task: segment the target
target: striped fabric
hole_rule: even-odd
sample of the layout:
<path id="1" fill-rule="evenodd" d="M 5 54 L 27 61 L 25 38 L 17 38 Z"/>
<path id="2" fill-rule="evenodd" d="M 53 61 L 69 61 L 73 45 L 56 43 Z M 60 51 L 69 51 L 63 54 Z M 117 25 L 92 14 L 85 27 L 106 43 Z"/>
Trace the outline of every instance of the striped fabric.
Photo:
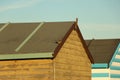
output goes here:
<path id="1" fill-rule="evenodd" d="M 120 80 L 120 44 L 119 44 L 114 54 L 110 63 L 110 80 Z"/>

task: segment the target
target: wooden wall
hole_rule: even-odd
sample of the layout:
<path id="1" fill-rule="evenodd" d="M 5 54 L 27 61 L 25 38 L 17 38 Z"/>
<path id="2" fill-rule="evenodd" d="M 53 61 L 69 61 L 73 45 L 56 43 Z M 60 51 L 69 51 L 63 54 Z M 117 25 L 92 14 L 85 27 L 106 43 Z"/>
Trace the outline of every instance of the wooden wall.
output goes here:
<path id="1" fill-rule="evenodd" d="M 76 31 L 73 30 L 69 37 L 68 38 L 65 42 L 63 46 L 56 57 L 52 60 L 53 59 L 46 59 L 28 60 L 20 60 L 4 61 L 0 61 L 0 80 L 91 80 L 91 64 L 80 40 Z"/>
<path id="2" fill-rule="evenodd" d="M 53 65 L 52 60 L 48 59 L 40 59 L 38 60 L 25 60 L 9 61 L 0 61 L 0 80 L 53 80 L 53 71 L 52 67 Z"/>
<path id="3" fill-rule="evenodd" d="M 54 75 L 54 79 L 57 80 L 91 80 L 91 65 L 90 60 L 89 60 L 87 55 L 84 49 L 80 39 L 79 38 L 77 33 L 74 29 L 68 38 L 65 42 L 63 46 L 54 60 L 54 68 L 55 66 Z"/>

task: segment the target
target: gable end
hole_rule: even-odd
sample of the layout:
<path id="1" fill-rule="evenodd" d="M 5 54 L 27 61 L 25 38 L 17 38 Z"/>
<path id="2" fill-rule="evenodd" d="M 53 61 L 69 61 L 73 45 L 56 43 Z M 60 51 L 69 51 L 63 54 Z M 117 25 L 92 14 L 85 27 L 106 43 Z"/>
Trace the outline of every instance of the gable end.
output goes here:
<path id="1" fill-rule="evenodd" d="M 93 59 L 86 45 L 82 35 L 78 27 L 77 22 L 74 22 L 74 23 L 66 34 L 62 40 L 62 42 L 61 40 L 58 46 L 57 46 L 54 52 L 53 57 L 54 59 L 56 57 L 59 51 L 65 42 L 68 37 L 72 31 L 72 30 L 76 30 L 76 31 L 78 34 L 79 38 L 80 38 L 86 53 L 87 53 L 88 58 L 90 59 L 91 63 L 94 63 Z"/>

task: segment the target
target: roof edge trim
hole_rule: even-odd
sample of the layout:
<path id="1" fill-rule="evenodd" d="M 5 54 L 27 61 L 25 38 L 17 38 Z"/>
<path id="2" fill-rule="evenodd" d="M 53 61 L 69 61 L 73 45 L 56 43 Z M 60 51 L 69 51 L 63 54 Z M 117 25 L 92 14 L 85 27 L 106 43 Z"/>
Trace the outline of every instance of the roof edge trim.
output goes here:
<path id="1" fill-rule="evenodd" d="M 72 25 L 63 38 L 60 44 L 55 48 L 53 56 L 55 57 L 53 57 L 54 59 L 57 55 L 59 51 L 68 37 L 74 28 L 75 24 L 75 21 Z"/>
<path id="2" fill-rule="evenodd" d="M 108 64 L 106 63 L 94 63 L 96 64 L 92 64 L 92 69 L 103 68 L 108 68 Z"/>
<path id="3" fill-rule="evenodd" d="M 56 54 L 53 54 L 54 57 L 52 58 L 55 58 L 60 49 L 63 45 L 66 40 L 74 28 L 78 33 L 78 35 L 82 42 L 83 46 L 84 47 L 88 57 L 89 58 L 91 63 L 95 63 L 94 62 L 93 58 L 88 49 L 87 45 L 86 45 L 81 32 L 80 32 L 77 22 L 79 21 L 76 20 L 68 31 L 64 37 L 62 41 L 57 47 L 54 52 Z"/>
<path id="4" fill-rule="evenodd" d="M 91 63 L 94 63 L 94 60 L 89 50 L 87 45 L 86 44 L 81 32 L 77 23 L 75 24 L 75 28 L 78 33 L 79 38 L 80 38 L 84 48 L 86 52 L 89 59 L 90 59 Z"/>
<path id="5" fill-rule="evenodd" d="M 120 47 L 120 43 L 119 43 L 114 53 L 113 52 L 113 56 L 109 62 L 109 68 L 111 66 L 113 61 L 115 60 L 115 56 L 118 55 Z"/>
<path id="6" fill-rule="evenodd" d="M 8 54 L 0 55 L 0 60 L 8 60 L 21 59 L 25 59 L 38 58 L 53 58 L 52 53 L 53 55 L 53 52 L 50 52 L 46 53 L 31 53 L 27 54 L 27 53 L 22 54 L 24 53 L 19 54 L 21 53 L 15 54 Z"/>

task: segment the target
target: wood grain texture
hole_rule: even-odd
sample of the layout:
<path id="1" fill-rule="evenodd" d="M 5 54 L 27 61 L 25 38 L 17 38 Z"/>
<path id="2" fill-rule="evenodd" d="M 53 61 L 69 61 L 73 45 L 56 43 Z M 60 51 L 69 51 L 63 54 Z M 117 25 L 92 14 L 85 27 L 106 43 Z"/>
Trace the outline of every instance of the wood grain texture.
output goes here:
<path id="1" fill-rule="evenodd" d="M 40 59 L 36 60 L 25 60 L 9 61 L 0 61 L 0 80 L 53 80 L 53 76 L 52 78 L 53 74 L 52 65 L 52 60 L 48 59 Z"/>
<path id="2" fill-rule="evenodd" d="M 77 32 L 74 29 L 71 34 L 70 34 L 68 38 L 65 42 L 55 58 L 53 59 L 45 59 L 27 60 L 20 60 L 4 61 L 0 61 L 0 80 L 91 80 L 91 63 L 87 55 L 80 39 L 78 36 Z"/>
<path id="3" fill-rule="evenodd" d="M 91 80 L 91 64 L 89 59 L 86 53 L 84 48 L 83 47 L 82 43 L 79 37 L 78 36 L 77 32 L 74 29 L 71 34 L 69 36 L 67 40 L 66 40 L 58 54 L 54 60 L 55 68 L 55 73 L 54 71 L 55 75 L 53 76 L 55 76 L 55 80 Z"/>

